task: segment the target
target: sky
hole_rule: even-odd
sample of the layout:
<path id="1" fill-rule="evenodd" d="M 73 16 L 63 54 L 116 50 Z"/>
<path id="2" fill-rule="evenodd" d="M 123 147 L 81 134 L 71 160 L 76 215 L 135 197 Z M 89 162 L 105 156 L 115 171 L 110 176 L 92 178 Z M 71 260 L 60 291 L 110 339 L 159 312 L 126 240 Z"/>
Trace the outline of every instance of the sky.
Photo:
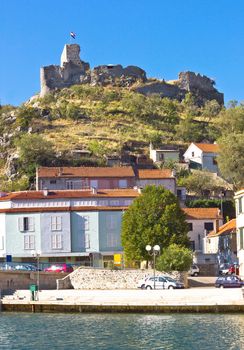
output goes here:
<path id="1" fill-rule="evenodd" d="M 78 35 L 74 43 L 78 43 L 81 47 L 81 59 L 90 63 L 91 67 L 103 64 L 137 65 L 146 71 L 148 77 L 154 77 L 167 80 L 177 79 L 179 72 L 188 70 L 203 74 L 215 80 L 217 89 L 225 94 L 225 103 L 231 100 L 244 101 L 244 0 L 71 0 L 0 0 L 0 105 L 8 104 L 19 105 L 40 91 L 40 67 L 53 64 L 59 64 L 62 51 L 65 44 L 70 42 L 69 31 L 73 31 Z"/>

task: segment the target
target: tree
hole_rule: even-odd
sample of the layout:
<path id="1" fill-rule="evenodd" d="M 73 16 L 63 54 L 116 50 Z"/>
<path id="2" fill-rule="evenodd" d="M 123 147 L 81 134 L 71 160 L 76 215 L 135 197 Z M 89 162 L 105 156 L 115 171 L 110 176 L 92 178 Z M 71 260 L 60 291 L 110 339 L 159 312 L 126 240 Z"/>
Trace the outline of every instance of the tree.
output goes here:
<path id="1" fill-rule="evenodd" d="M 162 271 L 168 272 L 173 271 L 188 271 L 192 263 L 192 251 L 186 247 L 180 246 L 176 244 L 171 244 L 168 248 L 164 249 L 162 253 L 158 258 L 156 262 L 156 266 L 157 270 Z"/>
<path id="2" fill-rule="evenodd" d="M 201 196 L 205 196 L 206 192 L 213 190 L 214 186 L 213 180 L 213 176 L 208 172 L 204 171 L 196 170 L 187 177 L 181 179 L 181 186 L 185 186 L 189 192 L 193 192 L 198 195 Z"/>
<path id="3" fill-rule="evenodd" d="M 233 183 L 236 189 L 241 188 L 244 184 L 244 140 L 243 133 L 231 133 L 222 137 L 218 142 L 220 149 L 219 155 L 217 159 L 219 168 L 221 173 L 229 182 Z"/>
<path id="4" fill-rule="evenodd" d="M 185 215 L 179 205 L 177 198 L 168 190 L 160 186 L 148 186 L 142 190 L 142 195 L 135 199 L 123 216 L 121 238 L 127 260 L 148 260 L 149 257 L 145 247 L 149 244 L 153 246 L 157 244 L 162 248 L 168 247 L 170 244 L 174 243 L 187 246 L 189 242 L 187 236 L 188 230 L 188 226 L 185 220 Z"/>
<path id="5" fill-rule="evenodd" d="M 32 134 L 24 134 L 20 139 L 16 141 L 16 145 L 18 149 L 19 155 L 19 161 L 21 170 L 25 173 L 30 176 L 34 176 L 36 166 L 50 166 L 55 158 L 55 154 L 52 143 L 44 139 L 40 135 Z"/>

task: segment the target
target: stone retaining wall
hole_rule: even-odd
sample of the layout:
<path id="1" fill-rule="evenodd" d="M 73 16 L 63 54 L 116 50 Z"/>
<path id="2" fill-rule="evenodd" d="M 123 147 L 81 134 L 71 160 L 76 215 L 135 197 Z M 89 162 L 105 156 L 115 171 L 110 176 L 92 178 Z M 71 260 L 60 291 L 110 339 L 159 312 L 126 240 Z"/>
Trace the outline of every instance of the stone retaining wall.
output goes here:
<path id="1" fill-rule="evenodd" d="M 37 272 L 17 271 L 0 271 L 0 290 L 8 290 L 25 289 L 29 289 L 30 284 L 37 284 Z M 40 272 L 39 275 L 40 289 L 56 289 L 56 281 L 60 276 L 60 274 L 54 273 L 44 272 Z"/>
<path id="2" fill-rule="evenodd" d="M 62 279 L 57 280 L 57 289 L 65 289 L 69 288 L 80 289 L 111 289 L 109 290 L 118 289 L 132 289 L 137 288 L 137 284 L 139 280 L 149 275 L 153 275 L 153 270 L 112 270 L 89 268 L 80 267 L 72 273 L 66 277 Z M 170 276 L 178 280 L 182 281 L 187 288 L 187 274 L 185 273 L 173 272 Z M 156 271 L 156 274 L 163 274 L 162 272 Z"/>

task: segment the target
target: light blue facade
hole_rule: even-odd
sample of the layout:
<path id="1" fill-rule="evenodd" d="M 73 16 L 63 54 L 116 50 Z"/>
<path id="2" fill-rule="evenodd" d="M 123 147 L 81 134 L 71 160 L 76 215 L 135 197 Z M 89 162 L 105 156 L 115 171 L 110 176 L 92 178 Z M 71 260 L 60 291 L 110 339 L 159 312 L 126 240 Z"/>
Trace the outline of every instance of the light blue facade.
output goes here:
<path id="1" fill-rule="evenodd" d="M 71 212 L 71 248 L 72 252 L 82 252 L 80 253 L 89 252 L 99 252 L 99 234 L 98 215 L 98 211 L 93 211 L 89 212 L 89 211 L 80 212 Z"/>
<path id="2" fill-rule="evenodd" d="M 123 212 L 121 211 L 100 211 L 99 214 L 99 243 L 100 251 L 103 252 L 115 251 L 114 252 L 122 251 L 123 249 L 121 245 L 121 224 Z"/>
<path id="3" fill-rule="evenodd" d="M 71 211 L 28 212 L 10 213 L 1 214 L 0 222 L 2 231 L 1 235 L 3 243 L 0 249 L 0 256 L 11 255 L 17 258 L 25 258 L 32 257 L 32 251 L 40 251 L 42 257 L 58 257 L 81 256 L 86 256 L 90 253 L 99 253 L 107 255 L 112 255 L 123 250 L 121 244 L 121 223 L 123 214 L 122 210 L 115 210 Z"/>
<path id="4" fill-rule="evenodd" d="M 5 236 L 6 248 L 6 254 L 11 255 L 17 257 L 31 257 L 31 250 L 41 250 L 41 245 L 40 222 L 40 213 L 7 213 L 5 217 L 5 228 L 6 232 Z M 27 224 L 24 228 L 23 222 L 28 222 L 29 219 L 29 228 Z"/>

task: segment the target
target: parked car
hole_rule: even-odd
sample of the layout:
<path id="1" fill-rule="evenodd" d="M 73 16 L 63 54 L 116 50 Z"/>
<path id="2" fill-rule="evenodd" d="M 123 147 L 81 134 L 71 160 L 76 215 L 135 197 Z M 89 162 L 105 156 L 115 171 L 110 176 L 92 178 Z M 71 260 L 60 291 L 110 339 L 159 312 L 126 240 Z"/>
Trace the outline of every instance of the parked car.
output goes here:
<path id="1" fill-rule="evenodd" d="M 199 268 L 195 263 L 194 266 L 193 264 L 188 272 L 189 275 L 194 276 L 198 276 L 200 271 L 199 272 Z"/>
<path id="2" fill-rule="evenodd" d="M 219 271 L 219 275 L 225 275 L 232 274 L 239 275 L 239 265 L 237 264 L 230 264 L 224 263 L 226 264 L 221 264 L 220 267 Z"/>
<path id="3" fill-rule="evenodd" d="M 14 266 L 15 271 L 16 270 L 29 271 L 37 271 L 37 270 L 36 266 L 29 264 L 18 264 Z"/>
<path id="4" fill-rule="evenodd" d="M 238 276 L 232 275 L 228 275 L 224 276 L 219 276 L 216 281 L 215 283 L 215 287 L 220 288 L 239 288 L 243 286 L 244 284 L 244 283 Z"/>
<path id="5" fill-rule="evenodd" d="M 145 280 L 145 283 L 143 289 L 154 289 L 154 280 L 155 282 L 155 289 L 182 289 L 184 288 L 184 284 L 173 279 L 173 278 L 166 276 L 156 276 L 154 277 L 150 277 Z"/>
<path id="6" fill-rule="evenodd" d="M 44 269 L 45 272 L 49 272 L 64 273 L 69 273 L 73 272 L 73 267 L 69 264 L 63 263 L 65 264 L 57 264 L 51 265 L 51 266 Z"/>
<path id="7" fill-rule="evenodd" d="M 145 289 L 145 285 L 146 281 L 147 280 L 151 277 L 153 277 L 149 275 L 147 276 L 146 276 L 138 281 L 137 286 L 137 288 Z"/>

